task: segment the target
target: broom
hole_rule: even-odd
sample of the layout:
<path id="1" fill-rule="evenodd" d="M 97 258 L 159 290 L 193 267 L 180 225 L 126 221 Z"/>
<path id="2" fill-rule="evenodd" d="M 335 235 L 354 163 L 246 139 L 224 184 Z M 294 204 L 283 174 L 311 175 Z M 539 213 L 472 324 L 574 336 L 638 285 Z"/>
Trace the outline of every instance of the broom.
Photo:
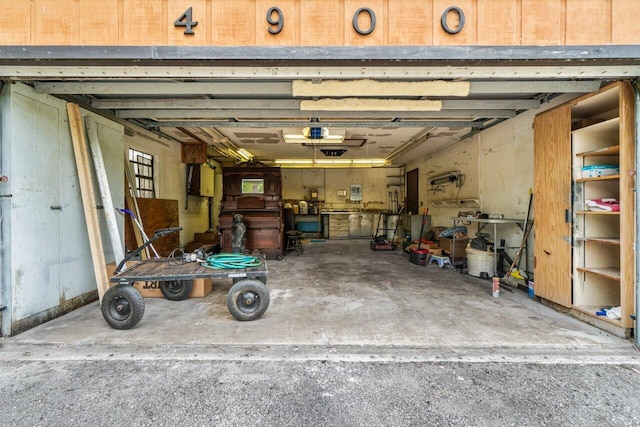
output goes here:
<path id="1" fill-rule="evenodd" d="M 519 261 L 524 247 L 528 241 L 528 237 L 533 226 L 533 221 L 531 221 L 531 225 L 529 227 L 529 219 L 533 198 L 533 193 L 531 189 L 529 189 L 529 200 L 527 212 L 524 223 L 525 230 L 522 241 L 514 258 L 507 272 L 504 277 L 500 279 L 501 282 L 511 286 L 516 287 L 520 284 L 525 284 L 525 277 L 520 273 L 518 265 L 519 267 Z"/>

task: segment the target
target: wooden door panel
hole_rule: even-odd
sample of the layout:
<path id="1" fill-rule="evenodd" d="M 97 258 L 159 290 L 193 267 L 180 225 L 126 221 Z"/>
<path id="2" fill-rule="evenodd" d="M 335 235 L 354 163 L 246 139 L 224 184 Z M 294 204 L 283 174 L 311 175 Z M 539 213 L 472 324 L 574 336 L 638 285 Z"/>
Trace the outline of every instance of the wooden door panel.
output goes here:
<path id="1" fill-rule="evenodd" d="M 535 246 L 534 251 L 535 259 L 534 274 L 536 295 L 569 308 L 572 304 L 571 249 L 571 227 L 570 223 L 571 195 L 571 105 L 566 105 L 535 116 L 534 125 L 534 189 L 535 205 L 534 238 Z"/>

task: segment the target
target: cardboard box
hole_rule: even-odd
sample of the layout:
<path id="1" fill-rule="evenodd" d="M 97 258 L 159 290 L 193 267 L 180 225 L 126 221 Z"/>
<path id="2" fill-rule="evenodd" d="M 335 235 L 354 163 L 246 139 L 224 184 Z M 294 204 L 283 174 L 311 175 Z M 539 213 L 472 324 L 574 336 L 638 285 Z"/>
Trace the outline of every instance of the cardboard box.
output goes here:
<path id="1" fill-rule="evenodd" d="M 164 298 L 159 286 L 159 281 L 142 281 L 140 282 L 135 282 L 133 285 L 140 293 L 144 298 Z M 200 298 L 209 294 L 212 290 L 212 279 L 194 279 L 192 289 L 188 297 L 191 298 Z M 107 273 L 109 278 L 113 277 L 114 272 L 117 267 L 115 263 L 109 263 L 107 266 Z M 130 266 L 135 264 L 135 262 L 126 264 Z M 110 283 L 110 287 L 115 284 Z"/>
<path id="2" fill-rule="evenodd" d="M 466 249 L 470 239 L 468 238 L 464 238 L 462 239 L 455 239 L 455 257 L 456 259 L 464 257 L 466 253 Z M 453 238 L 441 238 L 439 241 L 439 247 L 444 250 L 447 254 L 452 255 L 453 249 Z"/>
<path id="3" fill-rule="evenodd" d="M 441 226 L 434 226 L 430 228 L 430 232 L 431 230 L 434 234 L 434 238 L 436 239 L 439 239 L 439 234 L 443 231 L 447 229 L 447 227 Z"/>

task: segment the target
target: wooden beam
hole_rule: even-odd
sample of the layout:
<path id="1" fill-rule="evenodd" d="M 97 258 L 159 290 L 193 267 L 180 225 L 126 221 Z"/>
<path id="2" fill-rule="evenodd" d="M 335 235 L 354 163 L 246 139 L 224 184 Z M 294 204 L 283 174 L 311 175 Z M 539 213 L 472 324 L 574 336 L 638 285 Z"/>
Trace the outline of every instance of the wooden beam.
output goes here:
<path id="1" fill-rule="evenodd" d="M 97 212 L 97 208 L 91 172 L 86 138 L 81 113 L 78 105 L 73 103 L 68 103 L 67 108 L 70 128 L 83 205 L 95 275 L 99 299 L 102 301 L 102 297 L 109 287 L 109 280 L 107 272 L 100 228 Z"/>
<path id="2" fill-rule="evenodd" d="M 120 236 L 117 223 L 115 210 L 112 198 L 99 140 L 96 121 L 91 117 L 85 117 L 85 123 L 97 179 L 106 220 L 108 226 L 110 239 L 115 260 L 116 265 L 120 263 L 124 258 L 124 254 L 122 240 Z"/>
<path id="3" fill-rule="evenodd" d="M 152 110 L 143 109 L 139 110 L 117 110 L 116 115 L 121 118 L 131 118 L 165 120 L 187 119 L 192 120 L 242 118 L 248 121 L 252 119 L 272 119 L 280 121 L 285 118 L 290 119 L 308 119 L 312 114 L 308 111 L 290 110 L 286 111 L 274 110 L 194 110 L 190 109 L 166 110 L 160 109 Z M 372 119 L 391 119 L 395 118 L 420 120 L 425 119 L 442 119 L 459 120 L 474 119 L 482 117 L 503 118 L 511 118 L 516 116 L 515 111 L 510 109 L 453 109 L 451 110 L 420 112 L 410 111 L 333 111 L 324 111 L 320 117 L 322 121 L 322 116 L 333 117 L 337 116 L 341 119 L 355 119 L 364 123 Z"/>

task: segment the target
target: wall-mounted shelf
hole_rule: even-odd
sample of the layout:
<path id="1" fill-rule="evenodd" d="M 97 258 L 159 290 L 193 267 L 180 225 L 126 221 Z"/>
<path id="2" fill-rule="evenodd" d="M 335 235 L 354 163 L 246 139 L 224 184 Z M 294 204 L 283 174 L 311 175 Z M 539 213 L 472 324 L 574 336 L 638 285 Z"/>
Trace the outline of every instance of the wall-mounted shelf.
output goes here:
<path id="1" fill-rule="evenodd" d="M 479 207 L 480 203 L 479 199 L 468 198 L 466 199 L 449 199 L 433 200 L 429 202 L 435 207 Z"/>

